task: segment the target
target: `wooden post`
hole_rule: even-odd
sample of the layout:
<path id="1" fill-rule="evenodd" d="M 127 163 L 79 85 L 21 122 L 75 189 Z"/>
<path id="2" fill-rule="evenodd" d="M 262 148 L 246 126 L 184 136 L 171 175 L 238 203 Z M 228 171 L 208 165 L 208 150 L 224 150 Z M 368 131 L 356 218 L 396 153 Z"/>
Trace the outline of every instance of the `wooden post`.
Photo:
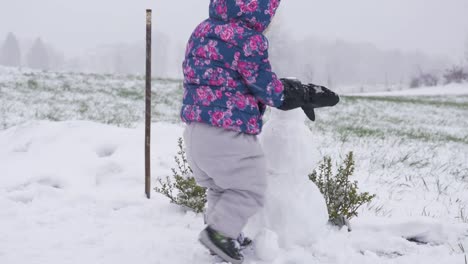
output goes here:
<path id="1" fill-rule="evenodd" d="M 150 169 L 151 161 L 150 157 L 151 135 L 151 66 L 152 54 L 151 50 L 152 40 L 152 10 L 147 8 L 146 13 L 146 79 L 145 83 L 146 87 L 146 96 L 145 103 L 146 107 L 145 112 L 145 189 L 146 197 L 150 200 L 151 184 L 151 167 Z"/>

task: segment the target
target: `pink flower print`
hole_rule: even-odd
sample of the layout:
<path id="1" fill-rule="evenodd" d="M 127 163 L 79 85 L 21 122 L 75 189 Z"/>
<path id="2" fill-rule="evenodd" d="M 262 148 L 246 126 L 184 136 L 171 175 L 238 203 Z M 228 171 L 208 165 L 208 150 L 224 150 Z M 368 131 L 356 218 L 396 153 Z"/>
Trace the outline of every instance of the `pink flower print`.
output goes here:
<path id="1" fill-rule="evenodd" d="M 198 58 L 199 57 L 211 60 L 219 60 L 223 58 L 223 56 L 221 55 L 216 47 L 218 43 L 216 42 L 218 41 L 210 40 L 208 44 L 207 45 L 203 45 L 197 48 L 195 52 L 195 54 Z"/>
<path id="2" fill-rule="evenodd" d="M 194 78 L 195 77 L 195 73 L 194 68 L 193 70 L 190 66 L 186 66 L 184 69 L 184 74 L 190 78 Z"/>
<path id="3" fill-rule="evenodd" d="M 203 38 L 207 36 L 211 30 L 211 26 L 209 22 L 205 22 L 201 24 L 200 24 L 195 31 L 194 35 L 198 38 Z"/>
<path id="4" fill-rule="evenodd" d="M 237 87 L 237 84 L 235 80 L 231 78 L 229 79 L 228 80 L 228 87 L 233 88 Z"/>
<path id="5" fill-rule="evenodd" d="M 220 36 L 220 37 L 223 41 L 230 42 L 234 37 L 234 30 L 231 24 L 228 25 L 218 26 L 215 28 L 215 33 Z"/>
<path id="6" fill-rule="evenodd" d="M 258 55 L 263 55 L 264 53 L 268 48 L 268 44 L 267 43 L 260 35 L 256 35 L 256 36 L 251 37 L 243 47 L 243 51 L 246 56 L 250 56 L 255 53 L 260 54 Z"/>
<path id="7" fill-rule="evenodd" d="M 236 122 L 237 127 L 238 126 L 241 126 L 243 123 L 239 118 Z"/>
<path id="8" fill-rule="evenodd" d="M 258 8 L 258 4 L 257 0 L 252 0 L 251 2 L 246 5 L 246 11 L 249 12 L 253 12 L 257 10 Z"/>
<path id="9" fill-rule="evenodd" d="M 235 32 L 239 35 L 239 39 L 242 39 L 242 35 L 243 35 L 245 30 L 244 29 L 244 28 L 236 24 L 233 24 L 234 29 L 235 27 Z"/>
<path id="10" fill-rule="evenodd" d="M 265 25 L 263 25 L 263 24 L 259 22 L 255 22 L 253 26 L 254 30 L 261 32 L 264 31 L 265 27 Z"/>
<path id="11" fill-rule="evenodd" d="M 203 76 L 203 78 L 208 80 L 210 86 L 225 86 L 228 81 L 228 80 L 232 79 L 230 76 L 229 72 L 228 72 L 223 69 L 219 67 L 215 68 L 217 69 L 210 68 L 206 70 Z"/>
<path id="12" fill-rule="evenodd" d="M 224 112 L 220 111 L 216 111 L 212 114 L 211 118 L 212 116 L 212 123 L 215 124 L 219 124 L 222 119 L 224 118 Z"/>
<path id="13" fill-rule="evenodd" d="M 228 118 L 226 119 L 224 119 L 223 124 L 223 128 L 229 128 L 231 127 L 233 123 L 232 119 Z"/>
<path id="14" fill-rule="evenodd" d="M 254 117 L 253 117 L 249 119 L 249 125 L 255 126 L 257 123 L 257 119 Z"/>
<path id="15" fill-rule="evenodd" d="M 241 110 L 244 110 L 246 107 L 246 101 L 244 97 L 240 97 L 242 98 L 237 98 L 236 103 L 237 108 Z"/>
<path id="16" fill-rule="evenodd" d="M 212 93 L 210 93 L 208 94 L 206 100 L 207 98 L 207 102 L 210 102 L 214 101 L 215 97 Z M 208 103 L 206 104 L 209 105 Z"/>
<path id="17" fill-rule="evenodd" d="M 239 92 L 236 92 L 235 96 L 234 96 L 231 98 L 238 109 L 243 110 L 246 108 L 247 104 L 247 100 L 246 96 Z"/>
<path id="18" fill-rule="evenodd" d="M 247 96 L 247 105 L 251 107 L 251 108 L 255 108 L 258 107 L 257 104 L 257 99 L 253 96 Z"/>
<path id="19" fill-rule="evenodd" d="M 221 91 L 219 90 L 217 90 L 215 91 L 217 99 L 221 99 L 223 95 Z"/>
<path id="20" fill-rule="evenodd" d="M 215 1 L 217 5 L 216 8 L 216 13 L 224 19 L 224 20 L 227 19 L 227 7 L 226 0 L 219 0 Z"/>
<path id="21" fill-rule="evenodd" d="M 226 6 L 218 5 L 216 9 L 216 12 L 220 15 L 222 15 L 226 13 L 227 12 L 227 8 Z"/>
<path id="22" fill-rule="evenodd" d="M 252 51 L 258 51 L 258 43 L 259 42 L 255 41 L 255 39 L 251 39 L 249 43 L 249 46 Z"/>
<path id="23" fill-rule="evenodd" d="M 196 57 L 194 59 L 194 65 L 197 66 L 202 66 L 209 65 L 210 63 L 210 61 L 208 60 L 203 59 Z M 196 55 L 196 52 L 195 53 Z"/>
<path id="24" fill-rule="evenodd" d="M 249 67 L 248 63 L 244 62 L 239 62 L 239 67 L 238 69 L 241 75 L 248 78 L 248 77 L 252 76 L 252 73 L 250 69 L 252 67 Z"/>
<path id="25" fill-rule="evenodd" d="M 242 75 L 244 79 L 247 83 L 251 84 L 256 82 L 257 74 L 254 73 L 258 72 L 258 69 L 259 65 L 255 63 L 244 62 L 240 61 L 238 65 L 238 72 Z"/>
<path id="26" fill-rule="evenodd" d="M 207 54 L 205 49 L 204 46 L 199 47 L 198 50 L 197 48 L 195 52 L 196 56 L 204 58 L 206 58 L 207 55 L 205 54 Z"/>
<path id="27" fill-rule="evenodd" d="M 232 63 L 231 69 L 233 70 L 237 70 L 238 66 L 238 64 L 241 54 L 240 52 L 235 52 L 234 57 L 234 61 Z"/>
<path id="28" fill-rule="evenodd" d="M 217 98 L 212 89 L 206 86 L 199 87 L 201 88 L 196 89 L 196 95 L 194 99 L 196 102 L 200 102 L 202 105 L 207 106 L 208 106 L 217 99 Z"/>
<path id="29" fill-rule="evenodd" d="M 188 118 L 186 119 L 193 120 L 195 119 L 195 112 L 193 111 L 187 111 L 186 117 Z"/>
<path id="30" fill-rule="evenodd" d="M 216 48 L 217 44 L 217 41 L 210 40 L 208 46 L 209 59 L 213 60 L 217 60 L 222 59 L 222 57 L 219 52 Z"/>
<path id="31" fill-rule="evenodd" d="M 185 106 L 183 113 L 183 117 L 185 120 L 194 121 L 201 121 L 201 111 L 198 107 L 194 106 L 187 106 L 186 108 Z"/>
<path id="32" fill-rule="evenodd" d="M 280 0 L 270 0 L 269 5 L 268 3 L 268 8 L 269 9 L 265 10 L 265 14 L 267 14 L 273 17 L 275 15 L 276 11 L 279 6 L 280 2 Z"/>
<path id="33" fill-rule="evenodd" d="M 246 104 L 244 100 L 236 100 L 236 105 L 238 109 L 243 110 L 246 108 Z"/>
<path id="34" fill-rule="evenodd" d="M 248 3 L 245 2 L 249 0 L 236 0 L 236 5 L 239 6 L 242 13 L 250 13 L 255 12 L 258 8 L 258 0 L 250 0 L 251 1 Z"/>
<path id="35" fill-rule="evenodd" d="M 263 51 L 267 50 L 266 42 L 264 40 L 260 35 L 256 35 L 251 38 L 251 46 L 255 47 L 255 50 Z"/>
<path id="36" fill-rule="evenodd" d="M 284 88 L 284 87 L 281 81 L 276 78 L 268 85 L 270 87 L 266 89 L 268 90 L 272 90 L 276 93 L 278 94 L 283 92 Z M 274 77 L 276 77 L 275 75 Z"/>
<path id="37" fill-rule="evenodd" d="M 185 83 L 192 83 L 199 84 L 200 82 L 200 81 L 197 77 L 195 73 L 194 69 L 187 65 L 185 65 L 183 69 L 184 73 L 184 74 L 186 77 L 184 80 Z"/>
<path id="38" fill-rule="evenodd" d="M 200 88 L 196 90 L 198 98 L 199 99 L 203 100 L 207 98 L 207 96 L 206 89 L 202 88 Z"/>
<path id="39" fill-rule="evenodd" d="M 247 126 L 247 133 L 254 134 L 258 134 L 260 130 L 258 120 L 254 117 L 253 117 L 249 119 Z"/>

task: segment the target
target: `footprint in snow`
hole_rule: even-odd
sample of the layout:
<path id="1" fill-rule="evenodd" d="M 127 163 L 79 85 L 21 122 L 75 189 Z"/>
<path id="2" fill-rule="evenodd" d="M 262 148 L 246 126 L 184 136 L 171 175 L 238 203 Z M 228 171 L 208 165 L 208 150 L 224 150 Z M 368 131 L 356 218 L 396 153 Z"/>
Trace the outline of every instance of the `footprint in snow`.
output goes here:
<path id="1" fill-rule="evenodd" d="M 117 147 L 118 146 L 109 144 L 107 145 L 102 145 L 98 147 L 95 151 L 95 152 L 99 158 L 104 158 L 109 157 L 113 155 L 117 149 Z"/>

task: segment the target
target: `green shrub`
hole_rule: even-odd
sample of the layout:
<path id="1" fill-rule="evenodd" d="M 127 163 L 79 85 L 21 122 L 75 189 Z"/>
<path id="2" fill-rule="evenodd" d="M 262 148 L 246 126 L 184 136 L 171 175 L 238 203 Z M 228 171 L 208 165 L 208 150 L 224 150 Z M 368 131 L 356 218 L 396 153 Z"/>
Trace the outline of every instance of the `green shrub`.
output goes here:
<path id="1" fill-rule="evenodd" d="M 168 197 L 172 203 L 182 206 L 184 209 L 193 211 L 197 213 L 203 213 L 207 201 L 206 196 L 206 188 L 199 186 L 191 175 L 192 171 L 188 164 L 185 151 L 183 145 L 183 140 L 179 137 L 178 142 L 179 151 L 174 158 L 178 168 L 172 168 L 172 177 L 167 176 L 165 180 L 158 179 L 158 187 L 155 188 L 155 191 Z"/>
<path id="2" fill-rule="evenodd" d="M 347 219 L 350 219 L 358 215 L 357 210 L 364 204 L 369 202 L 377 196 L 375 195 L 371 195 L 367 192 L 359 193 L 357 181 L 351 182 L 349 178 L 354 172 L 354 161 L 353 152 L 350 152 L 346 157 L 342 165 L 338 169 L 336 175 L 333 175 L 332 170 L 332 161 L 330 157 L 325 157 L 317 169 L 309 175 L 309 179 L 315 183 L 324 196 L 329 214 L 331 220 L 338 219 L 343 216 Z"/>
<path id="3" fill-rule="evenodd" d="M 34 79 L 29 79 L 27 83 L 28 88 L 31 89 L 37 89 L 39 85 L 37 81 Z"/>

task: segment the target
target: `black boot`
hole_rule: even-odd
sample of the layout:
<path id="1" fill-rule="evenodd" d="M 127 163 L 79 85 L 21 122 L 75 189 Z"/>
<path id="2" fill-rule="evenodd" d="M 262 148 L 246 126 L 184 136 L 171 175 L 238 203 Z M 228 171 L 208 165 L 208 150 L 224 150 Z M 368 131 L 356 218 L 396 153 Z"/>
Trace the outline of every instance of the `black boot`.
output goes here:
<path id="1" fill-rule="evenodd" d="M 231 262 L 233 264 L 241 264 L 243 261 L 243 257 L 239 250 L 241 249 L 238 240 L 234 239 L 224 236 L 209 226 L 201 232 L 199 237 L 199 241 L 211 252 L 215 254 L 227 262 Z"/>
<path id="2" fill-rule="evenodd" d="M 241 251 L 242 250 L 250 246 L 251 244 L 252 246 L 253 241 L 249 238 L 243 235 L 245 234 L 241 233 L 237 239 L 238 242 L 240 246 Z"/>

